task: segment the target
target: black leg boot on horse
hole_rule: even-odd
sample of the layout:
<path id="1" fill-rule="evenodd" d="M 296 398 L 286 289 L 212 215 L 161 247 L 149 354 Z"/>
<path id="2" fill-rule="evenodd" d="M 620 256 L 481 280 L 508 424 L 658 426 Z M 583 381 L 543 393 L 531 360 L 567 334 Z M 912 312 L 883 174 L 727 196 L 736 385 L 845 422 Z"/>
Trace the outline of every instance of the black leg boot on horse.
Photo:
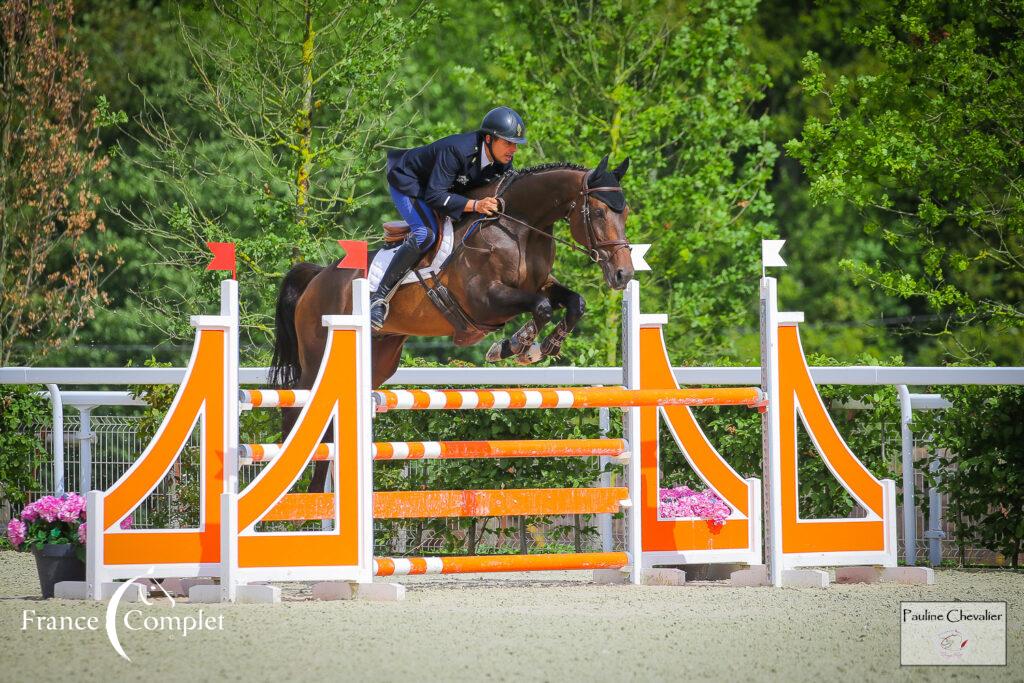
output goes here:
<path id="1" fill-rule="evenodd" d="M 375 292 L 371 293 L 370 304 L 370 320 L 372 328 L 379 331 L 383 326 L 388 314 L 390 300 L 396 291 L 400 282 L 418 262 L 421 256 L 421 252 L 415 236 L 410 235 L 397 247 L 395 253 L 382 276 Z"/>

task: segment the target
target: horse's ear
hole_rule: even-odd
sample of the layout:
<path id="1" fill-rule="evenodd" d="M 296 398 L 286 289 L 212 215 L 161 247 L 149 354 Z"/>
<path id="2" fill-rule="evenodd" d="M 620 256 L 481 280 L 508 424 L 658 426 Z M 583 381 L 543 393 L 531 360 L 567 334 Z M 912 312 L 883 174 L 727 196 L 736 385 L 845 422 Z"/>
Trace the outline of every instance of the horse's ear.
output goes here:
<path id="1" fill-rule="evenodd" d="M 606 154 L 601 160 L 597 167 L 594 169 L 593 174 L 596 177 L 607 171 L 607 167 L 609 158 L 609 155 Z"/>
<path id="2" fill-rule="evenodd" d="M 626 173 L 629 167 L 630 159 L 627 157 L 619 166 L 612 171 L 612 173 L 620 182 Z"/>

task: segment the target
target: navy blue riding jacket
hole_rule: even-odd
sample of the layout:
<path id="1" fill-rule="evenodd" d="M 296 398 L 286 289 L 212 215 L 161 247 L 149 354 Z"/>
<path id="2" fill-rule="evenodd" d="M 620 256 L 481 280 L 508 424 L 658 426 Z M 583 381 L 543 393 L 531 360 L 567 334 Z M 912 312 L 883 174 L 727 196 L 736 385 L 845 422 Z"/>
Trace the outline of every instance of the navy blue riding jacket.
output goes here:
<path id="1" fill-rule="evenodd" d="M 446 137 L 424 146 L 403 150 L 393 150 L 387 153 L 387 179 L 390 185 L 403 194 L 424 200 L 433 209 L 456 220 L 461 216 L 468 199 L 459 193 L 487 184 L 512 167 L 512 163 L 504 164 L 493 161 L 481 171 L 480 160 L 484 145 L 483 135 L 479 132 L 471 132 Z"/>

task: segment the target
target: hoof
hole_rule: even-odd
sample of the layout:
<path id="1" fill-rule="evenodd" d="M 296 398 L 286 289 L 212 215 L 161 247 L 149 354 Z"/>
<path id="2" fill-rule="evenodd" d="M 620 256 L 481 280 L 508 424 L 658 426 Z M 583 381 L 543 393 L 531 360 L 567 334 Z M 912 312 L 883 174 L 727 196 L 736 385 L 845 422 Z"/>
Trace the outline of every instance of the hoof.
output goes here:
<path id="1" fill-rule="evenodd" d="M 540 361 L 543 357 L 539 344 L 534 343 L 525 351 L 516 356 L 516 362 L 520 365 L 529 365 Z"/>
<path id="2" fill-rule="evenodd" d="M 561 351 L 561 342 L 554 342 L 548 339 L 541 346 L 541 352 L 544 357 L 555 356 L 559 355 Z"/>
<path id="3" fill-rule="evenodd" d="M 508 356 L 503 355 L 503 345 L 507 344 L 508 340 L 505 340 L 501 342 L 494 342 L 487 352 L 485 358 L 487 362 L 496 363 Z"/>

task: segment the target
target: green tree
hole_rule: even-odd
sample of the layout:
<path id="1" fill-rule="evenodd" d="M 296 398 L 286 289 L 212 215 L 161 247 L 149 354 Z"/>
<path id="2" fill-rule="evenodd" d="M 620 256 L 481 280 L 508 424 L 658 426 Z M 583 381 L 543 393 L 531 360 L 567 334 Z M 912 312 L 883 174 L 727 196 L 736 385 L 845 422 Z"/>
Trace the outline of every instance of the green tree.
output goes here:
<path id="1" fill-rule="evenodd" d="M 0 52 L 2 73 L 0 107 L 0 365 L 38 358 L 76 338 L 76 333 L 106 300 L 100 288 L 103 275 L 102 250 L 96 250 L 90 238 L 106 229 L 97 215 L 97 182 L 104 176 L 107 160 L 100 151 L 96 129 L 100 112 L 88 103 L 93 84 L 86 76 L 87 56 L 77 47 L 71 0 L 43 2 L 12 0 L 0 6 Z"/>
<path id="2" fill-rule="evenodd" d="M 835 267 L 842 257 L 871 261 L 883 255 L 881 246 L 863 237 L 863 223 L 857 211 L 840 200 L 812 202 L 808 195 L 809 183 L 798 160 L 783 152 L 778 158 L 768 189 L 773 199 L 775 224 L 787 242 L 784 254 L 789 267 L 779 279 L 780 299 L 786 307 L 807 312 L 807 322 L 801 328 L 809 348 L 849 362 L 866 353 L 881 357 L 890 356 L 902 348 L 904 354 L 913 354 L 922 337 L 917 334 L 901 336 L 892 332 L 905 328 L 911 305 L 863 283 L 854 284 L 852 275 Z M 754 111 L 771 116 L 770 139 L 779 146 L 798 135 L 806 118 L 827 113 L 825 98 L 801 98 L 799 82 L 805 74 L 800 62 L 809 50 L 818 53 L 829 72 L 852 78 L 878 70 L 874 56 L 863 47 L 843 40 L 843 30 L 864 10 L 865 1 L 837 0 L 796 3 L 785 0 L 760 0 L 755 21 L 749 24 L 743 34 L 749 51 L 764 63 L 772 84 Z M 745 344 L 757 345 L 756 334 L 745 336 Z"/>
<path id="3" fill-rule="evenodd" d="M 863 10 L 845 33 L 845 41 L 866 50 L 879 65 L 875 73 L 852 77 L 830 75 L 818 54 L 810 52 L 803 61 L 807 74 L 801 84 L 808 96 L 824 98 L 826 113 L 808 118 L 800 139 L 789 143 L 786 150 L 803 164 L 811 180 L 810 197 L 820 205 L 838 198 L 859 212 L 867 232 L 885 251 L 876 258 L 844 260 L 844 266 L 861 280 L 892 295 L 923 303 L 942 318 L 935 331 L 946 334 L 956 354 L 1010 360 L 1020 355 L 1019 334 L 997 333 L 1024 327 L 1024 191 L 1021 184 L 1024 155 L 1024 5 L 1018 2 L 951 3 L 934 0 L 877 3 Z"/>
<path id="4" fill-rule="evenodd" d="M 1024 433 L 1024 388 L 1017 386 L 997 387 L 949 386 L 941 388 L 943 396 L 954 404 L 949 409 L 932 413 L 918 413 L 914 419 L 914 429 L 930 439 L 939 465 L 938 471 L 925 473 L 930 483 L 949 496 L 948 515 L 955 523 L 955 538 L 963 564 L 966 548 L 973 544 L 1003 553 L 1016 569 L 1024 544 L 1024 452 L 1020 446 Z"/>
<path id="5" fill-rule="evenodd" d="M 406 11 L 391 0 L 350 4 L 322 0 L 254 1 L 218 4 L 215 11 L 183 11 L 180 16 L 181 48 L 188 57 L 190 74 L 168 106 L 186 109 L 199 121 L 198 131 L 167 118 L 164 107 L 146 106 L 134 122 L 140 132 L 124 152 L 131 165 L 147 176 L 160 191 L 116 215 L 144 235 L 161 262 L 178 271 L 181 277 L 148 294 L 147 301 L 157 312 L 212 309 L 213 277 L 204 273 L 205 241 L 237 241 L 242 277 L 244 321 L 251 333 L 268 332 L 278 281 L 292 261 L 303 259 L 325 262 L 340 254 L 334 239 L 365 236 L 365 230 L 346 220 L 360 201 L 356 180 L 381 170 L 384 145 L 395 127 L 393 111 L 405 91 L 396 73 L 409 47 L 437 15 L 428 5 Z M 167 332 L 180 337 L 186 329 L 179 325 Z"/>
<path id="6" fill-rule="evenodd" d="M 647 0 L 592 3 L 579 1 L 539 2 L 493 3 L 502 25 L 516 30 L 494 40 L 494 66 L 483 71 L 491 90 L 520 107 L 527 118 L 532 142 L 523 159 L 570 160 L 593 165 L 606 153 L 616 162 L 628 156 L 633 162 L 624 184 L 630 207 L 628 233 L 632 242 L 651 242 L 654 273 L 642 275 L 647 301 L 658 300 L 657 309 L 670 314 L 670 340 L 687 358 L 707 360 L 732 349 L 733 327 L 750 324 L 755 300 L 760 238 L 772 236 L 770 197 L 764 191 L 777 151 L 768 138 L 769 117 L 751 115 L 751 107 L 761 99 L 768 80 L 763 67 L 752 60 L 740 39 L 741 29 L 753 18 L 756 2 L 713 2 L 688 5 Z M 615 361 L 618 304 L 582 259 L 562 254 L 562 278 L 588 295 L 590 325 L 605 362 Z"/>

